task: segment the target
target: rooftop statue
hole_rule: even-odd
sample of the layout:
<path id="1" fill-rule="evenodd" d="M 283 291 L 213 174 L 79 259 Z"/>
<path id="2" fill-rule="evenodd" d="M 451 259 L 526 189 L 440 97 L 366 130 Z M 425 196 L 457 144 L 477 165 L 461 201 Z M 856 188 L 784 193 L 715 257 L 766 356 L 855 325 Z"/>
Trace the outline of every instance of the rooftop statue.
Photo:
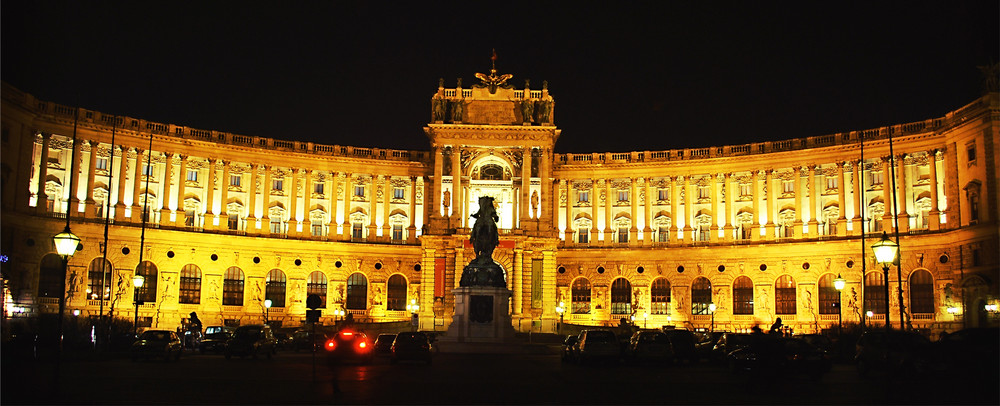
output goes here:
<path id="1" fill-rule="evenodd" d="M 494 48 L 491 58 L 492 62 L 492 67 L 489 75 L 481 73 L 476 73 L 475 75 L 482 83 L 473 86 L 476 87 L 486 87 L 492 95 L 494 94 L 498 88 L 509 88 L 513 86 L 506 83 L 509 80 L 513 78 L 512 74 L 497 75 L 497 71 L 495 68 L 495 63 L 497 56 Z"/>

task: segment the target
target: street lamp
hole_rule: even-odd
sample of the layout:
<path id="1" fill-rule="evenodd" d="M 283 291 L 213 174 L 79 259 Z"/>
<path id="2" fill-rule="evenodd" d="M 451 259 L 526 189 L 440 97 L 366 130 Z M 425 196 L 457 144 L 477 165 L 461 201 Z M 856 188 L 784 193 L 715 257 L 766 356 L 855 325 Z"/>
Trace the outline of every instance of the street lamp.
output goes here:
<path id="1" fill-rule="evenodd" d="M 66 276 L 68 273 L 68 262 L 76 251 L 81 240 L 78 236 L 74 235 L 70 230 L 67 220 L 67 224 L 63 231 L 53 237 L 54 244 L 57 252 L 62 258 L 62 274 L 60 280 L 60 285 L 58 329 L 57 349 L 56 358 L 56 378 L 58 381 L 58 372 L 62 346 L 63 334 L 63 315 L 65 310 L 66 288 Z M 67 219 L 69 218 L 69 209 L 67 209 Z"/>
<path id="2" fill-rule="evenodd" d="M 842 335 L 842 291 L 846 285 L 846 280 L 838 273 L 837 277 L 834 281 L 834 286 L 838 293 L 838 300 L 837 304 L 838 312 L 838 336 Z"/>
<path id="3" fill-rule="evenodd" d="M 894 242 L 888 238 L 887 233 L 884 231 L 881 240 L 873 244 L 871 247 L 878 263 L 882 265 L 884 274 L 885 296 L 885 322 L 886 330 L 891 329 L 889 310 L 889 271 L 890 265 L 894 264 L 897 258 L 899 246 Z"/>
<path id="4" fill-rule="evenodd" d="M 265 311 L 265 324 L 269 324 L 269 310 L 272 306 L 272 301 L 269 299 L 265 299 L 264 303 Z"/>
<path id="5" fill-rule="evenodd" d="M 138 324 L 138 316 L 139 306 L 143 303 L 140 299 L 140 294 L 139 290 L 144 285 L 145 277 L 137 273 L 133 277 L 132 281 L 134 288 L 134 302 L 135 306 L 134 321 L 134 335 L 137 336 Z"/>
<path id="6" fill-rule="evenodd" d="M 709 303 L 708 310 L 710 311 L 711 315 L 711 319 L 710 332 L 714 332 L 714 314 L 716 310 L 716 306 L 713 301 L 712 303 Z"/>
<path id="7" fill-rule="evenodd" d="M 557 334 L 561 334 L 561 326 L 563 323 L 564 319 L 565 305 L 563 301 L 560 301 L 557 307 L 556 306 L 556 311 L 559 315 L 560 317 L 560 321 L 558 326 L 557 327 Z"/>

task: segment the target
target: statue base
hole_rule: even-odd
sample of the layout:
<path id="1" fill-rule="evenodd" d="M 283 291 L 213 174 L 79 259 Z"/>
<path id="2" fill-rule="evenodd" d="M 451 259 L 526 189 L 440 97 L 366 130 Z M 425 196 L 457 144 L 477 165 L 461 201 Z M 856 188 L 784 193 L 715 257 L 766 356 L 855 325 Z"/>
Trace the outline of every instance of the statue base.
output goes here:
<path id="1" fill-rule="evenodd" d="M 491 287 L 506 288 L 506 283 L 503 269 L 490 259 L 490 263 L 482 264 L 475 261 L 464 267 L 459 286 L 462 287 Z"/>
<path id="2" fill-rule="evenodd" d="M 452 291 L 455 297 L 455 310 L 452 322 L 448 329 L 447 335 L 441 340 L 463 342 L 492 342 L 496 343 L 511 341 L 514 336 L 514 331 L 511 317 L 509 313 L 509 302 L 512 294 L 509 289 L 497 287 L 461 287 Z"/>

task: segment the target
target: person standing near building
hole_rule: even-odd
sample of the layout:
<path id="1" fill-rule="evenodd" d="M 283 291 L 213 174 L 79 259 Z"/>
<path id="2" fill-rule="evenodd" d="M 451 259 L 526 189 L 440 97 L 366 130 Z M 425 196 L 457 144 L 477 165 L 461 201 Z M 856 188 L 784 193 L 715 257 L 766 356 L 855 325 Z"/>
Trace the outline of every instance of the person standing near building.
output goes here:
<path id="1" fill-rule="evenodd" d="M 782 334 L 781 330 L 783 326 L 782 321 L 780 317 L 779 316 L 771 327 L 770 326 L 769 334 L 777 335 L 781 335 Z"/>

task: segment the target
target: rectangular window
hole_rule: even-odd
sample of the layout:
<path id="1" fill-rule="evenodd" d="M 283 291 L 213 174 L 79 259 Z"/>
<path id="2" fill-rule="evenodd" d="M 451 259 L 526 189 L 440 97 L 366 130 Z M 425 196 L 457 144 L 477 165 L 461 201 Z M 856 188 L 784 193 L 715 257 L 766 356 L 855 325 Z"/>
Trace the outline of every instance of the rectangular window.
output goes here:
<path id="1" fill-rule="evenodd" d="M 352 223 L 352 238 L 359 239 L 363 238 L 363 227 L 361 223 L 359 222 L 354 222 L 356 223 Z"/>
<path id="2" fill-rule="evenodd" d="M 312 236 L 323 236 L 324 234 L 324 225 L 322 224 L 312 224 L 311 228 L 311 232 Z"/>
<path id="3" fill-rule="evenodd" d="M 967 145 L 967 159 L 969 163 L 974 163 L 976 160 L 976 147 L 974 143 Z"/>
<path id="4" fill-rule="evenodd" d="M 401 200 L 405 198 L 405 188 L 401 187 L 394 187 L 393 190 L 393 199 Z"/>
<path id="5" fill-rule="evenodd" d="M 582 203 L 585 202 L 589 202 L 589 192 L 587 191 L 582 191 L 578 192 L 578 201 Z"/>
<path id="6" fill-rule="evenodd" d="M 273 234 L 282 234 L 283 232 L 283 223 L 279 221 L 275 221 L 270 223 L 270 227 L 272 235 Z"/>
<path id="7" fill-rule="evenodd" d="M 669 240 L 669 232 L 668 227 L 664 226 L 660 226 L 658 229 L 658 241 L 661 242 L 668 242 Z"/>
<path id="8" fill-rule="evenodd" d="M 883 175 L 882 171 L 871 171 L 870 174 L 871 181 L 870 184 L 873 185 L 879 185 L 883 184 Z"/>
<path id="9" fill-rule="evenodd" d="M 282 191 L 283 189 L 283 180 L 281 180 L 275 179 L 277 180 L 273 180 L 273 185 L 272 189 L 275 190 Z"/>
<path id="10" fill-rule="evenodd" d="M 619 190 L 618 193 L 618 201 L 621 202 L 628 202 L 629 200 L 629 191 L 625 190 Z"/>
<path id="11" fill-rule="evenodd" d="M 626 227 L 620 227 L 618 230 L 618 242 L 621 243 L 628 243 L 628 228 Z"/>
<path id="12" fill-rule="evenodd" d="M 740 184 L 740 195 L 743 196 L 752 196 L 752 185 L 749 183 L 742 183 L 744 184 Z"/>
<path id="13" fill-rule="evenodd" d="M 403 239 L 403 228 L 401 224 L 394 224 L 392 227 L 392 234 L 391 236 L 392 240 L 397 241 L 402 241 Z"/>
<path id="14" fill-rule="evenodd" d="M 698 241 L 709 241 L 710 239 L 710 227 L 707 225 L 702 225 L 698 227 Z"/>
<path id="15" fill-rule="evenodd" d="M 837 177 L 827 177 L 827 189 L 838 189 L 839 182 Z"/>
<path id="16" fill-rule="evenodd" d="M 145 164 L 142 172 L 143 176 L 152 176 L 152 166 L 149 164 Z"/>
<path id="17" fill-rule="evenodd" d="M 195 181 L 195 183 L 198 179 L 198 171 L 196 170 L 188 170 L 187 173 L 186 180 L 189 181 Z"/>
<path id="18" fill-rule="evenodd" d="M 585 244 L 589 243 L 589 229 L 583 228 L 582 228 L 578 230 L 578 242 L 581 244 Z"/>
<path id="19" fill-rule="evenodd" d="M 707 199 L 711 196 L 710 195 L 709 187 L 705 186 L 703 187 L 698 187 L 698 199 Z"/>
<path id="20" fill-rule="evenodd" d="M 96 162 L 96 168 L 99 170 L 107 170 L 108 164 L 108 159 L 106 158 L 99 157 Z"/>
<path id="21" fill-rule="evenodd" d="M 362 185 L 358 185 L 354 187 L 354 194 L 355 196 L 363 198 L 365 195 L 365 187 Z"/>
<path id="22" fill-rule="evenodd" d="M 666 201 L 669 200 L 669 190 L 667 189 L 659 189 L 658 192 L 658 200 L 662 201 Z"/>
<path id="23" fill-rule="evenodd" d="M 783 181 L 782 184 L 783 189 L 783 193 L 793 193 L 794 191 L 794 182 L 792 181 Z"/>
<path id="24" fill-rule="evenodd" d="M 324 188 L 325 184 L 323 183 L 316 183 L 314 186 L 314 193 L 316 194 L 323 195 L 324 193 Z"/>
<path id="25" fill-rule="evenodd" d="M 230 186 L 234 186 L 238 187 L 241 186 L 241 179 L 242 179 L 241 175 L 231 175 L 230 180 Z"/>
<path id="26" fill-rule="evenodd" d="M 230 214 L 228 218 L 228 229 L 231 230 L 238 230 L 239 228 L 240 217 L 237 215 Z"/>
<path id="27" fill-rule="evenodd" d="M 194 210 L 186 210 L 185 213 L 185 226 L 190 227 L 194 227 L 196 218 L 195 219 L 195 214 Z"/>

